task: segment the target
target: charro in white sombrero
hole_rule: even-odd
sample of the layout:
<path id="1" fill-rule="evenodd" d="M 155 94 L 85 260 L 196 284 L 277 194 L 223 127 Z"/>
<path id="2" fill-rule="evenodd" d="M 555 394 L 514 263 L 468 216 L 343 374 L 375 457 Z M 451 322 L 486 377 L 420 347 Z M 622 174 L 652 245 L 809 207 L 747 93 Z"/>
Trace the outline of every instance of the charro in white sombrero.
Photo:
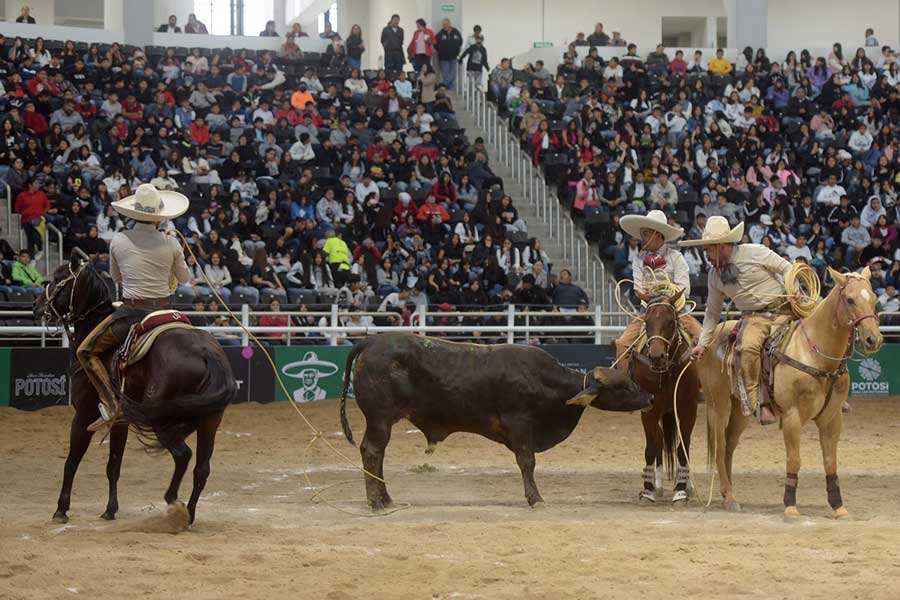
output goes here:
<path id="1" fill-rule="evenodd" d="M 153 184 L 141 184 L 133 195 L 112 203 L 113 208 L 120 214 L 125 217 L 140 221 L 151 222 L 159 222 L 175 218 L 185 213 L 189 207 L 189 199 L 183 194 L 176 192 L 158 190 Z"/>
<path id="2" fill-rule="evenodd" d="M 682 227 L 669 225 L 666 215 L 661 210 L 652 210 L 646 215 L 627 215 L 620 218 L 620 227 L 633 238 L 641 238 L 640 229 L 649 229 L 659 232 L 667 243 L 676 240 L 684 234 Z"/>
<path id="3" fill-rule="evenodd" d="M 744 223 L 742 222 L 733 228 L 731 228 L 726 218 L 721 216 L 713 216 L 708 219 L 700 239 L 690 240 L 685 240 L 678 243 L 682 247 L 737 243 L 741 241 L 744 231 Z"/>

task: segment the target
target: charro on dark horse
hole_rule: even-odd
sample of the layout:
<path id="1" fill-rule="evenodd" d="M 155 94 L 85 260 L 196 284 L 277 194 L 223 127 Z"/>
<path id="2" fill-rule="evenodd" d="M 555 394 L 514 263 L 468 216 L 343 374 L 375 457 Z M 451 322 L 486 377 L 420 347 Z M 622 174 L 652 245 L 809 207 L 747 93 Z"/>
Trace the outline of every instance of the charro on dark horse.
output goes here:
<path id="1" fill-rule="evenodd" d="M 71 402 L 75 410 L 70 431 L 70 446 L 54 521 L 67 522 L 74 476 L 96 429 L 109 429 L 110 453 L 107 468 L 109 499 L 103 518 L 113 520 L 118 509 L 117 482 L 130 426 L 171 452 L 176 466 L 164 500 L 173 504 L 193 453 L 184 440 L 190 433 L 197 432 L 197 455 L 191 496 L 187 506 L 193 523 L 197 502 L 208 478 L 216 432 L 226 407 L 237 394 L 237 385 L 226 356 L 217 341 L 207 332 L 185 326 L 167 327 L 151 331 L 132 345 L 134 353 L 124 369 L 119 369 L 118 350 L 134 324 L 149 330 L 151 321 L 178 321 L 178 313 L 150 313 L 150 309 L 164 306 L 161 301 L 141 299 L 141 291 L 162 285 L 157 281 L 143 281 L 139 277 L 148 272 L 168 286 L 170 277 L 178 272 L 178 255 L 163 247 L 162 255 L 172 257 L 166 270 L 152 262 L 163 244 L 170 244 L 171 239 L 157 231 L 155 223 L 171 216 L 171 208 L 166 212 L 163 198 L 146 189 L 134 210 L 135 196 L 118 202 L 133 206 L 119 212 L 140 219 L 134 230 L 116 233 L 111 248 L 113 279 L 122 286 L 125 305 L 116 309 L 108 281 L 87 261 L 81 260 L 74 252 L 70 262 L 59 267 L 33 310 L 37 318 L 64 326 L 79 360 L 72 359 Z M 97 392 L 97 377 L 105 377 L 105 398 Z"/>

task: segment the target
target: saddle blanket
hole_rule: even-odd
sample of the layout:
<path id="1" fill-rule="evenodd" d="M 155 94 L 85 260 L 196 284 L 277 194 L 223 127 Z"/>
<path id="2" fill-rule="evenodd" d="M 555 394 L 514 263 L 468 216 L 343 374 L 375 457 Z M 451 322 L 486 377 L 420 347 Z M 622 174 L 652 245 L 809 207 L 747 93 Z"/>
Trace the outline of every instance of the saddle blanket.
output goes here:
<path id="1" fill-rule="evenodd" d="M 176 310 L 161 310 L 150 313 L 140 322 L 133 325 L 125 342 L 119 352 L 119 366 L 121 370 L 138 362 L 146 356 L 155 341 L 161 334 L 174 329 L 194 328 L 187 316 Z"/>

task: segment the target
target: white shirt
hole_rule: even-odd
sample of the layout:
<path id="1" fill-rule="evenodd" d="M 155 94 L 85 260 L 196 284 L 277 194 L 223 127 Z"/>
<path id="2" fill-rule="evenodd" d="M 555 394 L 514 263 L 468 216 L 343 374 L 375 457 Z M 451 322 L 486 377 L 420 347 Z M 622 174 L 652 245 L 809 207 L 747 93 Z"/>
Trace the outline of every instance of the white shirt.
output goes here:
<path id="1" fill-rule="evenodd" d="M 186 264 L 180 244 L 174 237 L 168 236 L 159 231 L 156 224 L 136 223 L 133 230 L 117 232 L 110 243 L 110 273 L 113 279 L 121 287 L 123 299 L 152 299 L 168 297 L 172 293 L 171 279 L 175 277 L 179 283 L 190 282 L 191 274 Z"/>
<path id="2" fill-rule="evenodd" d="M 690 294 L 691 290 L 690 283 L 690 275 L 688 265 L 682 253 L 676 249 L 664 244 L 657 252 L 641 251 L 635 254 L 632 259 L 632 268 L 635 293 L 642 294 L 646 292 L 643 282 L 645 275 L 648 279 L 648 283 L 652 282 L 651 275 L 651 270 L 643 265 L 644 257 L 650 254 L 657 254 L 665 258 L 665 266 L 663 270 L 671 282 L 683 289 L 686 299 Z"/>
<path id="3" fill-rule="evenodd" d="M 845 190 L 841 185 L 837 185 L 833 186 L 823 186 L 820 191 L 816 199 L 818 203 L 834 206 L 838 206 L 840 203 L 840 197 L 847 194 Z"/>

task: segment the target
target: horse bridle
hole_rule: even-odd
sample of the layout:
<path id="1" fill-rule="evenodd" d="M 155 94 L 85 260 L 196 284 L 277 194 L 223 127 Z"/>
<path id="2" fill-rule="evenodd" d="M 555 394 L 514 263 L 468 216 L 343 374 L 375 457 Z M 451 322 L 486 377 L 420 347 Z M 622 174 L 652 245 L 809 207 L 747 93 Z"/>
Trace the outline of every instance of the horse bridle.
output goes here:
<path id="1" fill-rule="evenodd" d="M 673 364 L 671 353 L 672 349 L 677 349 L 681 343 L 681 338 L 679 334 L 678 325 L 679 316 L 678 311 L 669 301 L 656 301 L 647 305 L 645 313 L 655 306 L 664 306 L 671 310 L 675 325 L 672 336 L 669 338 L 659 335 L 646 336 L 645 348 L 649 348 L 649 344 L 654 340 L 658 340 L 662 341 L 666 349 L 666 361 L 662 368 L 657 368 L 648 360 L 647 365 L 650 370 L 655 373 L 660 374 L 669 372 Z M 644 322 L 646 325 L 646 318 Z"/>
<path id="2" fill-rule="evenodd" d="M 69 275 L 54 285 L 51 293 L 50 289 L 51 285 L 47 286 L 44 291 L 46 303 L 53 314 L 55 321 L 64 327 L 68 332 L 68 327 L 77 323 L 85 319 L 105 302 L 106 298 L 101 298 L 98 302 L 80 314 L 73 315 L 74 309 L 74 297 L 75 289 L 81 274 L 87 267 L 87 262 L 80 262 L 77 270 L 73 270 L 71 263 L 68 264 Z M 61 314 L 55 305 L 55 301 L 59 293 L 70 281 L 72 284 L 69 293 L 68 307 L 65 313 Z"/>
<path id="3" fill-rule="evenodd" d="M 818 347 L 811 339 L 804 328 L 802 319 L 800 322 L 800 328 L 803 333 L 808 345 L 812 351 L 819 355 L 831 360 L 842 361 L 846 361 L 853 352 L 853 345 L 858 332 L 858 327 L 861 322 L 870 318 L 878 320 L 878 316 L 873 312 L 854 319 L 850 315 L 850 310 L 845 291 L 849 282 L 849 280 L 841 284 L 838 290 L 840 303 L 835 307 L 834 316 L 834 321 L 838 323 L 838 311 L 841 306 L 846 310 L 849 320 L 846 325 L 849 329 L 847 348 L 843 357 L 833 357 L 821 351 Z"/>

